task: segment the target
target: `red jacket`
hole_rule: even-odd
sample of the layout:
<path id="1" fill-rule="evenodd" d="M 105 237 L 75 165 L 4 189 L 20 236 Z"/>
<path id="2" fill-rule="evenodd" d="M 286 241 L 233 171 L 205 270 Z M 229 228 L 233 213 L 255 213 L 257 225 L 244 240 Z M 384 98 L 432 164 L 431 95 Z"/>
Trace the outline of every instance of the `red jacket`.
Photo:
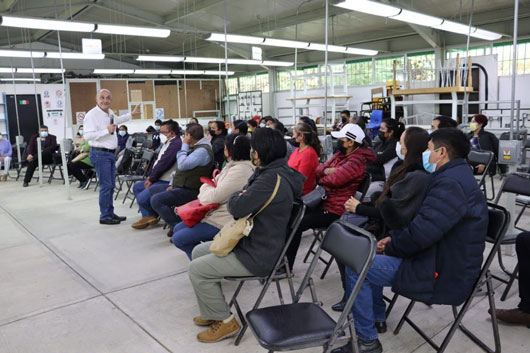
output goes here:
<path id="1" fill-rule="evenodd" d="M 318 184 L 324 187 L 328 190 L 328 196 L 324 204 L 324 208 L 331 213 L 341 215 L 345 212 L 344 203 L 353 195 L 355 195 L 359 185 L 364 180 L 367 163 L 376 161 L 376 156 L 371 149 L 362 148 L 358 148 L 349 155 L 345 155 L 339 152 L 335 153 L 328 161 L 320 165 L 316 170 L 316 175 L 318 180 Z M 336 168 L 336 171 L 327 175 L 323 172 L 328 168 Z"/>

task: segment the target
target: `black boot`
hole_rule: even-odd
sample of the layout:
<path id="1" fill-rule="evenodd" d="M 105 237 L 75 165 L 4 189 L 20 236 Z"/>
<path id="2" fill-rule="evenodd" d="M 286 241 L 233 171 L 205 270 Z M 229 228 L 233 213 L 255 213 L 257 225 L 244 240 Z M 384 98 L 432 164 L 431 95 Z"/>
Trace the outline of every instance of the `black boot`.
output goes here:
<path id="1" fill-rule="evenodd" d="M 346 296 L 344 295 L 341 300 L 337 303 L 333 305 L 332 305 L 331 309 L 334 311 L 338 312 L 342 312 L 344 310 L 346 303 Z"/>
<path id="2" fill-rule="evenodd" d="M 380 335 L 386 332 L 387 330 L 386 320 L 381 322 L 375 322 L 375 327 Z"/>
<path id="3" fill-rule="evenodd" d="M 358 349 L 359 353 L 382 353 L 383 351 L 382 345 L 378 339 L 367 341 L 362 340 L 358 338 Z M 330 352 L 332 353 L 352 353 L 353 351 L 352 347 L 351 342 L 343 346 L 335 349 Z"/>

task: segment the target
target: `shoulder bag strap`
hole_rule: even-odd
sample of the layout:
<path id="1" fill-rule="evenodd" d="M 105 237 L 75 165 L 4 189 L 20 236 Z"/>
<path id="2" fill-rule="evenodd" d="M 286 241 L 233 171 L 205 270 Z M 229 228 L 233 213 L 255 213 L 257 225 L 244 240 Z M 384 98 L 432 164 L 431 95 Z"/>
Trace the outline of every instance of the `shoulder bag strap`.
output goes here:
<path id="1" fill-rule="evenodd" d="M 279 174 L 277 174 L 277 181 L 274 190 L 272 194 L 262 207 L 256 213 L 252 215 L 247 219 L 252 220 L 270 204 L 277 194 L 280 185 L 281 179 L 281 178 Z"/>

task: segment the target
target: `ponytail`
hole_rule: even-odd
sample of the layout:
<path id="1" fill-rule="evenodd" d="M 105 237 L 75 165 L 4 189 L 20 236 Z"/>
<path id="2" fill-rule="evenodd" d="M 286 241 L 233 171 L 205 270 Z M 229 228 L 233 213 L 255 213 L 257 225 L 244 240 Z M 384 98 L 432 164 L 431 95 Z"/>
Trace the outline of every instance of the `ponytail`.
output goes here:
<path id="1" fill-rule="evenodd" d="M 303 136 L 304 142 L 309 146 L 313 148 L 319 156 L 322 150 L 322 147 L 316 131 L 312 129 L 311 125 L 307 123 L 298 123 L 294 129 Z"/>
<path id="2" fill-rule="evenodd" d="M 387 118 L 382 121 L 386 124 L 388 130 L 394 132 L 394 137 L 398 140 L 400 139 L 402 134 L 405 130 L 405 126 L 403 123 L 391 118 Z"/>

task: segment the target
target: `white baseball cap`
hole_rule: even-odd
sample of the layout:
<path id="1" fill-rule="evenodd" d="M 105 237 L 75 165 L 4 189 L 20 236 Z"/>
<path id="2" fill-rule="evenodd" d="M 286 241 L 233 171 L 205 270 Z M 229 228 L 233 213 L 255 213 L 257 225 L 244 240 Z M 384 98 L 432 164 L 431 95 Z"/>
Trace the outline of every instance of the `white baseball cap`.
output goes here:
<path id="1" fill-rule="evenodd" d="M 366 136 L 364 132 L 359 125 L 349 123 L 344 126 L 340 131 L 336 132 L 331 132 L 332 137 L 339 139 L 340 138 L 346 138 L 350 140 L 352 140 L 360 144 L 362 144 L 365 137 Z"/>

